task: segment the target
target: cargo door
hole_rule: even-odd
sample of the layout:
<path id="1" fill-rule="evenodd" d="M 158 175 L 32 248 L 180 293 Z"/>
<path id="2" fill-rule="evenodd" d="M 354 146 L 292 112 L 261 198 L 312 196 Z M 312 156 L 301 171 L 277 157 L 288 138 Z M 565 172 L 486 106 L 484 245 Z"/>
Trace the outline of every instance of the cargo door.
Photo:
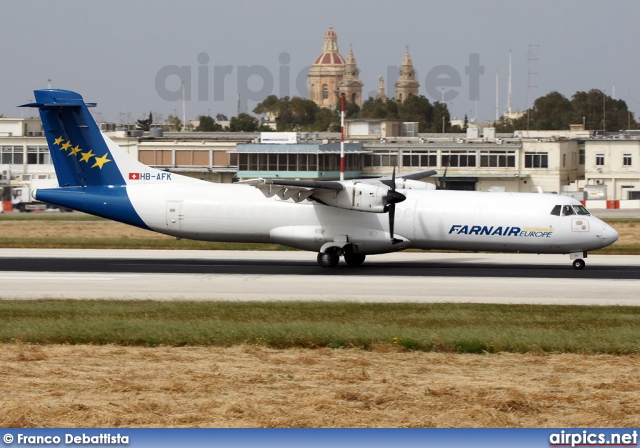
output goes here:
<path id="1" fill-rule="evenodd" d="M 173 201 L 168 201 L 166 209 L 166 216 L 167 228 L 171 230 L 177 230 L 181 229 L 181 221 L 183 217 L 181 213 L 181 202 Z"/>

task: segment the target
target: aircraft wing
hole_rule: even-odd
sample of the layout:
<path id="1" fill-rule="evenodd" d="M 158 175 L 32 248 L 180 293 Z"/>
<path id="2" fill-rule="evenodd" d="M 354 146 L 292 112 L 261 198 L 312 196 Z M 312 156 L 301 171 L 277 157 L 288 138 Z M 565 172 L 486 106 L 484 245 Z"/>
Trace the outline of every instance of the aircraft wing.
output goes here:
<path id="1" fill-rule="evenodd" d="M 401 183 L 403 179 L 406 180 L 418 181 L 427 177 L 430 177 L 438 173 L 434 170 L 428 170 L 424 171 L 418 171 L 396 175 L 397 188 L 404 188 Z M 392 177 L 388 176 L 377 179 L 371 179 L 375 182 L 380 182 L 387 186 L 391 187 L 393 182 Z"/>
<path id="2" fill-rule="evenodd" d="M 282 200 L 292 199 L 295 202 L 300 202 L 309 198 L 316 193 L 321 196 L 323 192 L 327 194 L 336 193 L 346 188 L 343 183 L 334 181 L 304 181 L 273 179 L 253 179 L 239 182 L 258 188 L 266 197 L 278 196 Z"/>
<path id="3" fill-rule="evenodd" d="M 435 189 L 435 185 L 415 180 L 435 175 L 436 171 L 430 170 L 409 173 L 395 177 L 385 177 L 377 179 L 360 179 L 344 181 L 309 181 L 274 179 L 254 179 L 239 182 L 258 188 L 267 197 L 276 196 L 283 200 L 291 199 L 295 202 L 299 202 L 309 199 L 330 206 L 374 213 L 385 213 L 388 209 L 389 205 L 404 200 L 405 196 L 396 192 L 396 188 L 405 189 L 418 189 L 422 190 Z"/>

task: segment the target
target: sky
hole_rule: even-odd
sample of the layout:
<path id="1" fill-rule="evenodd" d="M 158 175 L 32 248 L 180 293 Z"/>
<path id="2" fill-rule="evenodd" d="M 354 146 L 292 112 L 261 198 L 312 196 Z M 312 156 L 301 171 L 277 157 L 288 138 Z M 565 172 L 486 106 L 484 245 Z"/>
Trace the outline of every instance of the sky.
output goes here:
<path id="1" fill-rule="evenodd" d="M 455 2 L 420 0 L 389 1 L 351 0 L 298 1 L 290 0 L 179 0 L 113 0 L 106 2 L 71 0 L 4 0 L 0 2 L 0 89 L 0 113 L 7 117 L 34 116 L 34 110 L 15 107 L 33 100 L 33 90 L 50 87 L 78 91 L 87 102 L 99 103 L 93 114 L 99 122 L 129 123 L 152 114 L 157 123 L 172 115 L 183 116 L 181 79 L 185 79 L 185 107 L 187 119 L 220 113 L 231 116 L 250 111 L 269 94 L 306 97 L 306 71 L 321 52 L 325 31 L 332 25 L 338 37 L 339 52 L 346 58 L 351 45 L 364 83 L 363 98 L 376 94 L 379 76 L 384 76 L 387 95 L 392 97 L 399 67 L 408 46 L 420 85 L 419 93 L 433 102 L 445 99 L 453 117 L 490 121 L 496 116 L 496 76 L 500 116 L 508 103 L 509 51 L 512 56 L 512 111 L 525 110 L 538 97 L 555 90 L 570 98 L 576 92 L 595 88 L 626 101 L 631 111 L 640 112 L 640 60 L 638 56 L 640 3 L 634 0 L 519 0 L 459 0 Z"/>

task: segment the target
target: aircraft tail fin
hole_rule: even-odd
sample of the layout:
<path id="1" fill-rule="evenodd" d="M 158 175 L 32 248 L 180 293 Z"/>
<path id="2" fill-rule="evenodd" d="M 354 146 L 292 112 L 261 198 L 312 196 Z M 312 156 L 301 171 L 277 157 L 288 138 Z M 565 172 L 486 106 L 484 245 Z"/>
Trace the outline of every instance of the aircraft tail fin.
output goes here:
<path id="1" fill-rule="evenodd" d="M 62 187 L 89 187 L 107 185 L 126 185 L 131 177 L 144 171 L 158 171 L 147 167 L 131 157 L 117 145 L 103 135 L 88 110 L 88 106 L 96 106 L 92 103 L 85 103 L 81 95 L 72 91 L 52 89 L 35 90 L 35 103 L 26 104 L 21 107 L 38 107 L 59 184 Z"/>

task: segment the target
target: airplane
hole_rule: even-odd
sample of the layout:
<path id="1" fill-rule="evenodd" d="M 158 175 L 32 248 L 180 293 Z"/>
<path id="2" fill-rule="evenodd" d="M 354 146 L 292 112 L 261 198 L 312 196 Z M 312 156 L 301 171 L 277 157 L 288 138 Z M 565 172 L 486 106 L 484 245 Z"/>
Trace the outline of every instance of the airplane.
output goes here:
<path id="1" fill-rule="evenodd" d="M 21 107 L 38 107 L 58 181 L 58 187 L 34 190 L 33 197 L 38 200 L 176 237 L 198 240 L 225 242 L 273 243 L 318 253 L 316 262 L 323 267 L 335 267 L 342 257 L 349 266 L 360 266 L 368 255 L 400 251 L 405 249 L 513 252 L 547 254 L 569 254 L 575 269 L 584 269 L 587 253 L 613 244 L 619 238 L 616 230 L 591 214 L 580 202 L 570 197 L 554 194 L 463 191 L 449 191 L 435 184 L 418 180 L 435 175 L 435 171 L 401 174 L 383 178 L 339 181 L 313 181 L 273 179 L 256 179 L 228 184 L 217 184 L 149 167 L 137 161 L 100 131 L 88 109 L 93 103 L 85 103 L 81 95 L 67 90 L 46 89 L 34 91 L 36 101 Z"/>

